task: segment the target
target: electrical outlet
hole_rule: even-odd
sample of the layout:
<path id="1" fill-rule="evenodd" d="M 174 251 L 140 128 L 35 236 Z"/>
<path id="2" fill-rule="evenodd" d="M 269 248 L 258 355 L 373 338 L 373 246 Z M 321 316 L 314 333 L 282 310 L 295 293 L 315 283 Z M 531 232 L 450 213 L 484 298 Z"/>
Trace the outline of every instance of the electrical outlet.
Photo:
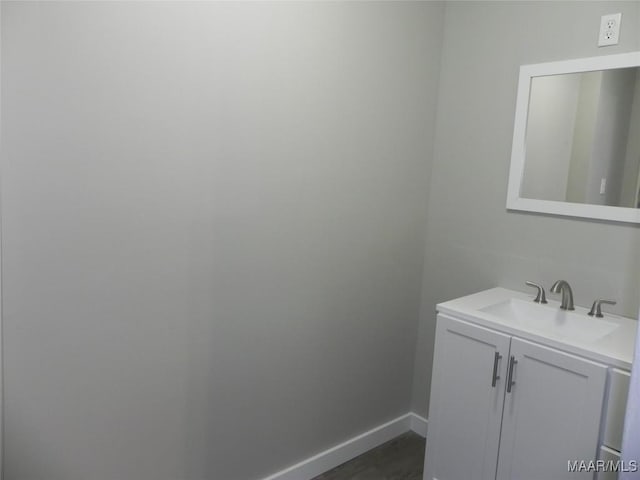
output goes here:
<path id="1" fill-rule="evenodd" d="M 601 18 L 598 46 L 607 46 L 619 44 L 620 27 L 621 23 L 621 13 L 604 15 Z"/>
<path id="2" fill-rule="evenodd" d="M 607 179 L 605 178 L 601 178 L 600 189 L 600 194 L 602 195 L 606 194 L 606 185 Z"/>

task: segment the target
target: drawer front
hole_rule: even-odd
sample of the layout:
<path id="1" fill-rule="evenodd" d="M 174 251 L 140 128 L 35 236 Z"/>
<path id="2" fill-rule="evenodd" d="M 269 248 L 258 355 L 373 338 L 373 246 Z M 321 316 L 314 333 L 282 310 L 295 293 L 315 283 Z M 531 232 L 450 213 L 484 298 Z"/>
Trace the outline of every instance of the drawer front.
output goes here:
<path id="1" fill-rule="evenodd" d="M 622 451 L 622 441 L 625 413 L 630 380 L 630 372 L 615 369 L 611 369 L 609 373 L 609 391 L 606 412 L 603 439 L 602 444 L 614 450 Z"/>

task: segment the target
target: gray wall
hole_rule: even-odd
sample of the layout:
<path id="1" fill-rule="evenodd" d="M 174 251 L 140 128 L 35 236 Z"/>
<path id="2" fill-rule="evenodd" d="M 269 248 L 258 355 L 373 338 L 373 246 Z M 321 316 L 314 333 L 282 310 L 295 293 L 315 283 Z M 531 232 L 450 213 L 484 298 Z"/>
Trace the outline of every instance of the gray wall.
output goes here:
<path id="1" fill-rule="evenodd" d="M 423 414 L 427 413 L 435 319 L 435 306 L 439 302 L 498 285 L 525 291 L 524 280 L 540 281 L 549 287 L 554 280 L 564 277 L 573 285 L 577 304 L 587 305 L 596 297 L 614 298 L 619 302 L 614 311 L 636 317 L 638 310 L 638 289 L 640 281 L 640 231 L 638 227 L 506 211 L 505 205 L 519 65 L 640 50 L 640 2 L 630 2 L 468 2 L 450 2 L 446 6 L 434 160 L 431 176 L 422 305 L 414 381 L 413 410 Z M 596 46 L 600 15 L 623 12 L 620 42 L 618 46 L 600 49 Z"/>
<path id="2" fill-rule="evenodd" d="M 435 3 L 60 3 L 2 2 L 2 179 L 6 480 L 247 479 L 262 477 L 409 410 L 424 248 L 428 175 L 432 149 L 443 7 Z"/>

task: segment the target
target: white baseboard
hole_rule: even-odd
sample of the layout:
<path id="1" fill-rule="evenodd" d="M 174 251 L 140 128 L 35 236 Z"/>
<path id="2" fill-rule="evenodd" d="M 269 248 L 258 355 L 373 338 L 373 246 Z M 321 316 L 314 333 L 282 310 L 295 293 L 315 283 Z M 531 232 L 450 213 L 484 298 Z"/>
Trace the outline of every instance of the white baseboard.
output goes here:
<path id="1" fill-rule="evenodd" d="M 427 420 L 416 414 L 411 412 L 376 427 L 287 468 L 262 479 L 263 480 L 309 480 L 358 456 L 365 452 L 382 444 L 410 430 L 424 437 L 426 436 L 426 430 Z"/>
<path id="2" fill-rule="evenodd" d="M 409 426 L 410 430 L 424 438 L 426 438 L 427 434 L 427 423 L 428 423 L 427 419 L 415 413 L 409 413 L 410 419 L 410 424 Z"/>

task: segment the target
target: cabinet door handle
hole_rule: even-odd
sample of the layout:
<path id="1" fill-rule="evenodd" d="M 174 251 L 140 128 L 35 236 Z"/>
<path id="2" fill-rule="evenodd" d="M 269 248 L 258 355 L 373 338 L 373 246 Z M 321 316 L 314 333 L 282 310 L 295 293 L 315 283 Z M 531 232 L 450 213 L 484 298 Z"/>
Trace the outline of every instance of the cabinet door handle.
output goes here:
<path id="1" fill-rule="evenodd" d="M 515 361 L 515 356 L 512 355 L 510 358 L 509 365 L 508 377 L 507 386 L 507 393 L 511 393 L 512 387 L 516 382 L 512 380 L 513 376 L 514 366 L 518 363 L 516 359 Z"/>
<path id="2" fill-rule="evenodd" d="M 498 363 L 502 357 L 502 355 L 498 354 L 500 353 L 496 351 L 494 357 L 493 369 L 492 378 L 492 387 L 495 387 L 497 380 L 501 378 L 498 374 Z"/>

